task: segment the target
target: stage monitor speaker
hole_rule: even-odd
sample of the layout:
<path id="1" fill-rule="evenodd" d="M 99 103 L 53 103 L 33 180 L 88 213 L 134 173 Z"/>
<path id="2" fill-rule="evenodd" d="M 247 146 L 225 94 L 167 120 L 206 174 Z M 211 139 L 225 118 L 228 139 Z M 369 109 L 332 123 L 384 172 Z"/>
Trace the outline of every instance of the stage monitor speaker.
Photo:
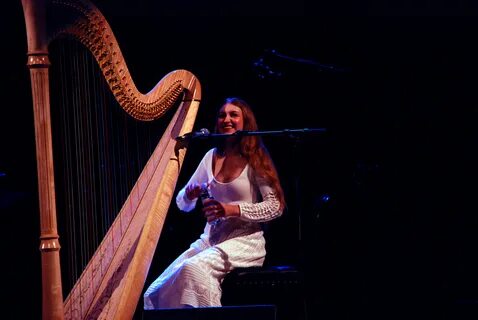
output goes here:
<path id="1" fill-rule="evenodd" d="M 276 320 L 276 309 L 275 305 L 246 305 L 244 306 L 234 306 L 212 307 L 193 308 L 173 309 L 166 309 L 144 310 L 143 315 L 143 320 L 246 320 Z"/>

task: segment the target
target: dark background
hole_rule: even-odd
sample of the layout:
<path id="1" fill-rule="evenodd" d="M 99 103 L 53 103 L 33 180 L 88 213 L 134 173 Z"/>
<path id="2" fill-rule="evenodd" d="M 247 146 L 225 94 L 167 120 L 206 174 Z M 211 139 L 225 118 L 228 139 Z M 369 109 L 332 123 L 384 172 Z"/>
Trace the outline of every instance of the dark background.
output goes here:
<path id="1" fill-rule="evenodd" d="M 478 299 L 476 249 L 477 244 L 476 165 L 478 98 L 476 89 L 478 68 L 476 42 L 478 5 L 465 1 L 430 1 L 317 2 L 313 5 L 302 1 L 214 1 L 159 4 L 153 1 L 96 1 L 98 6 L 111 24 L 138 88 L 147 92 L 169 71 L 182 68 L 190 70 L 199 78 L 203 87 L 203 97 L 195 128 L 212 128 L 214 112 L 226 96 L 239 95 L 253 104 L 261 130 L 308 128 L 327 128 L 327 134 L 295 138 L 269 137 L 264 139 L 276 163 L 286 192 L 288 207 L 283 217 L 272 223 L 268 235 L 268 264 L 294 264 L 302 267 L 308 280 L 307 293 L 312 305 L 340 309 L 352 319 L 360 307 L 390 306 L 398 312 L 412 306 L 425 306 L 431 310 L 474 308 Z M 20 1 L 7 1 L 2 12 L 2 114 L 0 122 L 0 209 L 4 254 L 2 269 L 7 284 L 1 304 L 7 311 L 7 319 L 39 319 L 41 314 L 41 276 L 34 131 L 28 68 L 26 64 L 26 34 Z M 181 216 L 172 205 L 151 270 L 150 281 L 201 232 L 204 222 L 197 217 Z M 209 145 L 200 143 L 190 146 L 178 185 L 184 184 Z M 274 58 L 266 50 L 273 50 L 289 56 L 336 67 L 345 72 L 331 72 L 314 64 Z M 254 65 L 261 56 L 272 69 L 272 75 L 262 77 L 264 69 Z M 449 319 L 458 319 L 456 312 Z"/>

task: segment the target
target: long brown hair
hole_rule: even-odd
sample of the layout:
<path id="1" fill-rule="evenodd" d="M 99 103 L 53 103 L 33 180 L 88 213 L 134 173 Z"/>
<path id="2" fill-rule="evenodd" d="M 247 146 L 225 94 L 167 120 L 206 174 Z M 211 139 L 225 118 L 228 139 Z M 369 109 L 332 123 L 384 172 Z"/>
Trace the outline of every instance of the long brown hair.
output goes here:
<path id="1" fill-rule="evenodd" d="M 266 180 L 272 187 L 275 191 L 281 205 L 281 209 L 285 209 L 285 199 L 283 190 L 280 183 L 279 177 L 271 157 L 260 136 L 254 135 L 244 136 L 239 140 L 240 146 L 240 152 L 242 156 L 246 158 L 249 164 L 258 176 Z M 256 119 L 251 107 L 247 102 L 242 99 L 235 97 L 230 97 L 225 99 L 223 105 L 227 104 L 231 104 L 241 109 L 243 116 L 244 131 L 257 131 L 258 127 Z M 222 151 L 224 145 L 218 145 L 218 150 Z M 217 132 L 217 121 L 216 123 L 215 131 Z"/>

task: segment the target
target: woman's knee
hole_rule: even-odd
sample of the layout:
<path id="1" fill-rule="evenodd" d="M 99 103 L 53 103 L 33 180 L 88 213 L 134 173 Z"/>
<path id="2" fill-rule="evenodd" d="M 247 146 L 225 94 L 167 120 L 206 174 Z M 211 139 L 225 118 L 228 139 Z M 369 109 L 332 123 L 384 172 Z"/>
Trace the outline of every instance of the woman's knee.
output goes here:
<path id="1" fill-rule="evenodd" d="M 204 267 L 204 263 L 200 260 L 192 258 L 190 259 L 186 259 L 183 263 L 180 269 L 181 274 L 189 275 L 202 276 L 206 276 L 205 268 Z"/>

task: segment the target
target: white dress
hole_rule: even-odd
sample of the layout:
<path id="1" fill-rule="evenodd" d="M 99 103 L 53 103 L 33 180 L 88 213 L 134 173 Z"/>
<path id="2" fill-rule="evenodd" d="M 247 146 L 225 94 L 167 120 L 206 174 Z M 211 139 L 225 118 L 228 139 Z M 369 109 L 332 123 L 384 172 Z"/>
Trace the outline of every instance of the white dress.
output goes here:
<path id="1" fill-rule="evenodd" d="M 186 305 L 196 307 L 221 306 L 221 284 L 226 274 L 238 267 L 245 267 L 262 266 L 266 255 L 264 238 L 260 223 L 268 221 L 281 216 L 280 204 L 272 188 L 261 179 L 254 178 L 252 169 L 248 164 L 239 176 L 231 182 L 223 183 L 216 180 L 213 175 L 212 164 L 214 149 L 210 149 L 205 155 L 187 185 L 194 182 L 198 183 L 209 182 L 211 195 L 220 202 L 238 204 L 240 209 L 240 216 L 227 218 L 214 225 L 207 223 L 199 239 L 192 243 L 189 248 L 174 261 L 169 266 L 149 287 L 144 294 L 144 309 L 178 308 Z M 176 202 L 181 211 L 190 211 L 195 208 L 197 199 L 192 201 L 185 196 L 185 186 L 177 195 Z"/>

